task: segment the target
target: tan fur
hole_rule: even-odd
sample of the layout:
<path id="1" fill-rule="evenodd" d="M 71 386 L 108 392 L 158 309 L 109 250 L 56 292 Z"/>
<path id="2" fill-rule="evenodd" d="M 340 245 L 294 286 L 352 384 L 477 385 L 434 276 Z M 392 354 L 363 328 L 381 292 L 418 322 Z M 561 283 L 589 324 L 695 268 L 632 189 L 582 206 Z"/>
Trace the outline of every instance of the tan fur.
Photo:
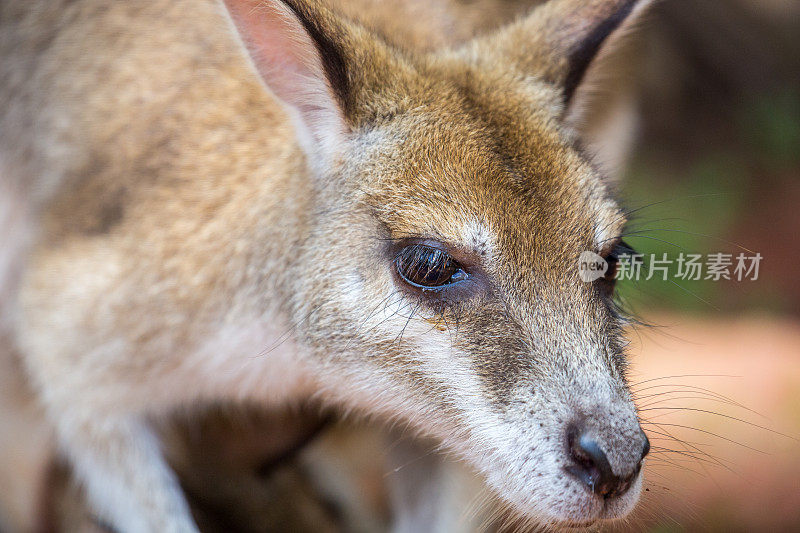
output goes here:
<path id="1" fill-rule="evenodd" d="M 620 324 L 597 289 L 577 279 L 577 255 L 585 249 L 606 253 L 625 221 L 564 118 L 564 87 L 569 79 L 569 56 L 588 32 L 625 2 L 556 0 L 504 30 L 453 49 L 423 54 L 397 49 L 359 25 L 314 4 L 292 3 L 292 10 L 328 40 L 344 60 L 343 89 L 333 79 L 320 80 L 312 109 L 274 79 L 282 60 L 262 66 L 259 32 L 272 23 L 312 80 L 330 63 L 284 3 L 227 2 L 252 58 L 248 56 L 222 6 L 213 2 L 2 2 L 2 122 L 0 163 L 4 181 L 24 205 L 10 280 L 22 271 L 23 281 L 8 289 L 8 314 L 34 386 L 97 511 L 122 530 L 193 531 L 189 510 L 148 426 L 149 418 L 198 402 L 245 398 L 279 406 L 314 396 L 346 408 L 400 419 L 445 443 L 481 471 L 498 494 L 538 523 L 582 522 L 624 514 L 634 504 L 638 487 L 615 501 L 599 501 L 564 475 L 562 434 L 571 417 L 584 415 L 605 420 L 599 431 L 616 469 L 627 470 L 642 441 L 625 383 Z M 480 289 L 455 303 L 430 303 L 406 290 L 392 274 L 390 241 L 421 236 L 441 242 L 483 275 Z M 322 124 L 315 112 L 328 107 Z"/>

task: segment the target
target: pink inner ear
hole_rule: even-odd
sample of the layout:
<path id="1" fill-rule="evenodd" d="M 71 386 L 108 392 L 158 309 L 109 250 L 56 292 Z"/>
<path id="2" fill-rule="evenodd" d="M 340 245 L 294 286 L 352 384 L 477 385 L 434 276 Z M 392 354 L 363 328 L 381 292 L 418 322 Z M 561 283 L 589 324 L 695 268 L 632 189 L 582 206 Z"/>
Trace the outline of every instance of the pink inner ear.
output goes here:
<path id="1" fill-rule="evenodd" d="M 306 151 L 314 159 L 326 158 L 332 156 L 347 129 L 340 107 L 330 87 L 316 44 L 291 9 L 279 0 L 256 1 L 250 0 L 225 0 L 226 5 L 259 74 L 270 90 L 289 107 L 298 132 L 298 138 Z"/>

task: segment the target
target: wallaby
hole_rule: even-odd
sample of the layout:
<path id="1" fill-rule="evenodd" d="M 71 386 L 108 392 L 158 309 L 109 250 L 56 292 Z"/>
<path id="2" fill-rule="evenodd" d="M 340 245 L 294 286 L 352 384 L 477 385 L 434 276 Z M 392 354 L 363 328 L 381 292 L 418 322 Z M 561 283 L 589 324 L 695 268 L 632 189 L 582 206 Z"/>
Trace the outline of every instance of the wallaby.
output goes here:
<path id="1" fill-rule="evenodd" d="M 483 475 L 496 494 L 532 524 L 578 526 L 623 516 L 636 504 L 641 485 L 640 468 L 649 448 L 626 384 L 623 319 L 613 303 L 614 263 L 626 217 L 566 117 L 585 72 L 609 36 L 641 13 L 647 0 L 551 0 L 513 24 L 459 46 L 422 53 L 407 51 L 313 1 L 301 0 L 153 0 L 146 2 L 3 0 L 0 4 L 0 220 L 8 223 L 0 264 L 2 311 L 37 394 L 98 515 L 119 531 L 196 531 L 189 510 L 148 423 L 154 418 L 197 403 L 242 399 L 276 407 L 315 398 L 335 407 L 404 422 L 459 455 Z M 612 265 L 604 277 L 588 284 L 579 277 L 578 256 L 585 251 L 599 253 Z"/>

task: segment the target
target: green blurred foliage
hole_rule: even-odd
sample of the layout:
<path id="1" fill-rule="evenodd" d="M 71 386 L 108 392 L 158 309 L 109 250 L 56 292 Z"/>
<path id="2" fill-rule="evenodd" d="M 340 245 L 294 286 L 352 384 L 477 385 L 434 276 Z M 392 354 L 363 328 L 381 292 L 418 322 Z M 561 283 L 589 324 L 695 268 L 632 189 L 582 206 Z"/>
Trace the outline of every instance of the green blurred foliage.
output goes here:
<path id="1" fill-rule="evenodd" d="M 738 117 L 738 125 L 743 137 L 753 149 L 753 156 L 775 173 L 800 168 L 800 94 L 787 91 L 778 95 L 763 97 L 744 107 Z"/>
<path id="2" fill-rule="evenodd" d="M 722 127 L 731 129 L 727 141 L 676 148 L 667 139 L 663 142 L 644 141 L 635 155 L 622 184 L 621 199 L 624 206 L 632 214 L 623 240 L 648 259 L 652 253 L 659 260 L 665 252 L 672 261 L 669 280 L 663 281 L 657 274 L 650 280 L 620 281 L 618 295 L 624 307 L 634 312 L 655 307 L 697 313 L 754 310 L 781 312 L 791 308 L 790 296 L 763 270 L 770 257 L 763 258 L 758 281 L 682 280 L 673 276 L 677 269 L 676 259 L 681 252 L 685 254 L 732 253 L 734 261 L 739 253 L 759 252 L 757 238 L 742 242 L 735 230 L 747 224 L 752 228 L 762 222 L 753 204 L 754 191 L 779 190 L 800 175 L 800 93 L 795 91 L 763 96 L 741 104 L 722 120 Z M 650 265 L 644 264 L 641 273 L 646 274 Z M 737 292 L 737 298 L 730 299 L 731 292 Z M 756 284 L 745 288 L 741 284 Z"/>

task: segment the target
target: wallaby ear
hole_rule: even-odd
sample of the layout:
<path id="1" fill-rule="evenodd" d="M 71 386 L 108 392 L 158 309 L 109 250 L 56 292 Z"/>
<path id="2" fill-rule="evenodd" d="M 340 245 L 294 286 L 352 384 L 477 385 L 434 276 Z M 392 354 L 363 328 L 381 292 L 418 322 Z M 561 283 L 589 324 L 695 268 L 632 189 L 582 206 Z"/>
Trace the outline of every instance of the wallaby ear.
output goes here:
<path id="1" fill-rule="evenodd" d="M 313 165 L 325 165 L 334 158 L 350 128 L 345 115 L 349 92 L 347 66 L 344 50 L 337 42 L 344 30 L 329 13 L 296 0 L 224 0 L 236 28 L 260 76 L 266 85 L 288 108 L 297 131 L 299 142 Z"/>
<path id="2" fill-rule="evenodd" d="M 480 44 L 495 60 L 510 63 L 524 75 L 536 76 L 558 87 L 565 110 L 569 105 L 588 68 L 611 35 L 637 18 L 651 0 L 551 0 L 538 6 L 526 17 L 501 30 Z"/>

